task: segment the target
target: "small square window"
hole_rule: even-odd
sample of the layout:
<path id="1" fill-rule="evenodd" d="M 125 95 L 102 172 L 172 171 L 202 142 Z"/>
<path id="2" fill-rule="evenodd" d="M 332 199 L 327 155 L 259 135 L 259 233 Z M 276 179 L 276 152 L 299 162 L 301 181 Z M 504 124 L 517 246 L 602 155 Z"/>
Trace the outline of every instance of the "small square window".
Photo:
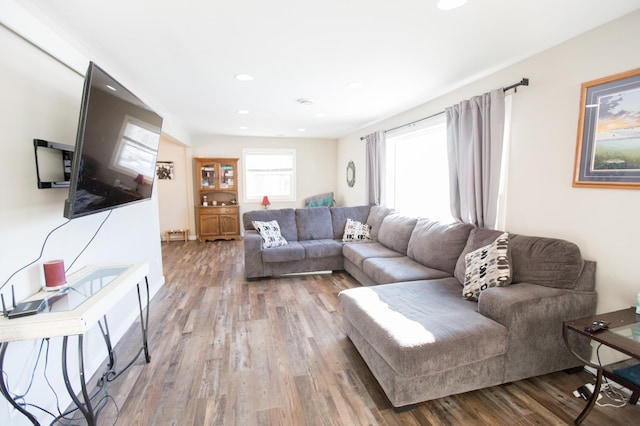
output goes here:
<path id="1" fill-rule="evenodd" d="M 244 161 L 244 180 L 245 184 L 244 199 L 247 202 L 261 201 L 263 196 L 267 195 L 271 201 L 296 201 L 296 149 L 244 149 L 243 153 Z"/>

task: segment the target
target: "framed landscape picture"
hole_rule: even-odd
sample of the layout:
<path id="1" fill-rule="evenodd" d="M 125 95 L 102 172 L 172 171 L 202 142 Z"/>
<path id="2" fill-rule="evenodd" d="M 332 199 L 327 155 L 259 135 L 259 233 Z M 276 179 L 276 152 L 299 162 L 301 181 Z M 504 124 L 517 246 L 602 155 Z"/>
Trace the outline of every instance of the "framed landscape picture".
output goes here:
<path id="1" fill-rule="evenodd" d="M 640 189 L 640 68 L 582 84 L 573 187 L 590 187 Z"/>

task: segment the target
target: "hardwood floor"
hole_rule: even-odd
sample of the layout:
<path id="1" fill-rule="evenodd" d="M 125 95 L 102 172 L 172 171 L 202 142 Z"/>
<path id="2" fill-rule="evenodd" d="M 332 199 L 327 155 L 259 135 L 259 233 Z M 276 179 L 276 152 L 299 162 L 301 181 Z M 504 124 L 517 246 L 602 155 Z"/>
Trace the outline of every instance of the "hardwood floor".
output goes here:
<path id="1" fill-rule="evenodd" d="M 137 425 L 557 425 L 572 424 L 585 402 L 570 394 L 575 388 L 591 380 L 587 373 L 569 375 L 562 372 L 422 403 L 412 411 L 396 413 L 355 349 L 343 332 L 337 297 L 340 290 L 359 285 L 346 273 L 301 275 L 248 282 L 244 279 L 242 242 L 226 241 L 213 243 L 179 242 L 162 243 L 166 284 L 150 303 L 150 339 L 151 363 L 146 365 L 141 358 L 121 379 L 109 385 L 111 400 L 100 416 L 100 424 Z M 622 408 L 595 407 L 583 425 L 640 425 L 640 409 L 636 405 Z M 133 324 L 118 346 L 121 359 L 126 360 L 139 348 L 139 324 Z"/>

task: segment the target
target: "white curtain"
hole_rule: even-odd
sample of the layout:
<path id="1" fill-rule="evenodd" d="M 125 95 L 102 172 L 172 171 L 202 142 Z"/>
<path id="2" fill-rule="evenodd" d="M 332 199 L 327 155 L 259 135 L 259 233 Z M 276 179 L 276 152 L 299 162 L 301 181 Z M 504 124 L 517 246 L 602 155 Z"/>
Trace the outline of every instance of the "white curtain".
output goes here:
<path id="1" fill-rule="evenodd" d="M 447 125 L 447 137 L 449 168 L 451 210 L 453 217 L 459 221 L 493 229 L 496 229 L 497 212 L 504 132 L 504 119 L 505 113 L 503 89 L 497 89 L 480 96 L 477 96 L 445 109 Z"/>
<path id="2" fill-rule="evenodd" d="M 366 188 L 368 196 L 368 205 L 385 205 L 385 186 L 386 174 L 385 170 L 386 162 L 386 137 L 384 131 L 378 131 L 365 137 L 366 143 L 366 155 L 367 159 L 366 168 Z"/>

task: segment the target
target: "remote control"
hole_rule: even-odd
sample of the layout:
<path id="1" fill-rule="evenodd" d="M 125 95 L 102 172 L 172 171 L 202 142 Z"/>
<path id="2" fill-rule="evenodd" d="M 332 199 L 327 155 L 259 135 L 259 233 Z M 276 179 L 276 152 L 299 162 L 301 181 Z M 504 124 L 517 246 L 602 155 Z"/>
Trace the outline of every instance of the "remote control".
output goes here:
<path id="1" fill-rule="evenodd" d="M 594 333 L 602 330 L 607 329 L 610 323 L 604 320 L 597 320 L 599 321 L 595 321 L 590 325 L 586 327 L 585 326 L 585 331 L 592 333 Z"/>

